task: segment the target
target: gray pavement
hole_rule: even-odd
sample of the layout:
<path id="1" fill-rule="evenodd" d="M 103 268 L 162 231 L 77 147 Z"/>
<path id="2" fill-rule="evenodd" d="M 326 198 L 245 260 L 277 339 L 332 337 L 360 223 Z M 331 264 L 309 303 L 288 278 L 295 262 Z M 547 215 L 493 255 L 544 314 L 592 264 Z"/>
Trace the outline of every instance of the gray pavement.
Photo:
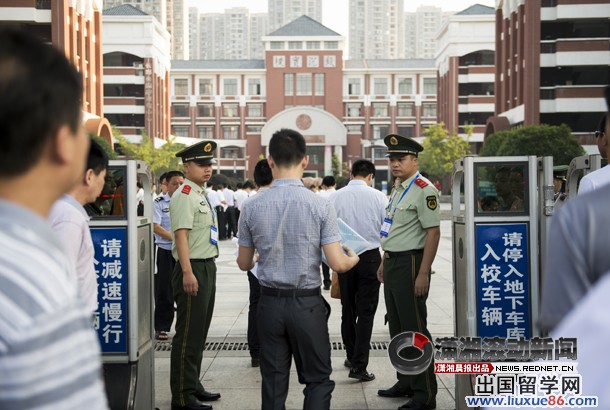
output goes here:
<path id="1" fill-rule="evenodd" d="M 202 382 L 206 389 L 222 393 L 222 399 L 211 403 L 216 410 L 239 410 L 260 409 L 260 395 L 261 377 L 258 368 L 251 368 L 249 353 L 247 349 L 205 351 L 201 374 Z M 217 261 L 218 270 L 216 302 L 214 314 L 207 342 L 229 343 L 234 342 L 243 347 L 246 341 L 249 287 L 246 274 L 237 267 L 234 254 L 236 246 L 229 241 L 220 242 L 220 256 Z M 368 370 L 376 375 L 375 381 L 364 383 L 348 378 L 348 371 L 343 365 L 345 354 L 344 350 L 332 349 L 333 372 L 331 377 L 336 384 L 331 403 L 331 409 L 395 409 L 407 400 L 377 397 L 377 390 L 390 387 L 395 381 L 395 373 L 389 361 L 386 350 L 372 350 Z M 438 252 L 433 267 L 435 273 L 432 277 L 430 295 L 428 299 L 428 325 L 433 338 L 453 335 L 453 299 L 451 221 L 443 220 L 441 224 L 441 239 Z M 161 351 L 155 353 L 155 388 L 156 406 L 161 410 L 169 410 L 171 399 L 169 383 L 169 352 Z M 437 410 L 455 409 L 454 396 L 454 377 L 444 375 L 438 378 L 439 392 L 437 398 Z M 341 346 L 340 320 L 341 310 L 340 300 L 331 299 L 328 291 L 322 291 L 332 308 L 329 324 L 330 339 L 335 347 Z M 298 383 L 294 362 L 290 378 L 290 388 L 286 404 L 286 409 L 303 409 L 303 386 Z M 372 342 L 390 342 L 388 330 L 383 323 L 385 309 L 382 289 L 372 336 Z M 448 213 L 449 204 L 441 204 L 444 218 Z"/>

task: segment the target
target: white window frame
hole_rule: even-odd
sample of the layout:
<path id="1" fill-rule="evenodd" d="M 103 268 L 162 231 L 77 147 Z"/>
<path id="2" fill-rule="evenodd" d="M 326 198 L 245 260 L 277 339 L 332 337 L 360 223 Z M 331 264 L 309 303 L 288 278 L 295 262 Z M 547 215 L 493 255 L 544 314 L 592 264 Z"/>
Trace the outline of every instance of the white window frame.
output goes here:
<path id="1" fill-rule="evenodd" d="M 210 77 L 206 76 L 204 77 L 196 77 L 197 90 L 197 95 L 204 96 L 214 96 L 217 94 L 216 89 L 216 82 L 214 77 Z M 200 81 L 202 80 L 210 80 L 211 82 L 212 87 L 211 94 L 201 94 L 200 91 Z"/>
<path id="2" fill-rule="evenodd" d="M 372 76 L 370 80 L 370 85 L 371 95 L 387 96 L 390 92 L 391 80 L 389 76 Z M 379 80 L 381 79 L 385 79 L 386 83 L 386 92 L 384 93 L 377 93 L 375 88 L 375 80 Z"/>
<path id="3" fill-rule="evenodd" d="M 221 79 L 221 94 L 223 97 L 226 96 L 238 96 L 242 95 L 240 87 L 241 87 L 240 80 L 240 78 L 235 76 L 223 76 Z M 225 91 L 225 80 L 235 80 L 236 82 L 237 89 L 236 90 L 236 94 L 227 95 Z"/>
<path id="4" fill-rule="evenodd" d="M 188 77 L 174 77 L 172 80 L 171 85 L 171 89 L 173 97 L 174 96 L 190 96 L 191 84 L 191 79 Z M 175 85 L 176 80 L 186 80 L 187 82 L 187 94 L 176 94 Z"/>

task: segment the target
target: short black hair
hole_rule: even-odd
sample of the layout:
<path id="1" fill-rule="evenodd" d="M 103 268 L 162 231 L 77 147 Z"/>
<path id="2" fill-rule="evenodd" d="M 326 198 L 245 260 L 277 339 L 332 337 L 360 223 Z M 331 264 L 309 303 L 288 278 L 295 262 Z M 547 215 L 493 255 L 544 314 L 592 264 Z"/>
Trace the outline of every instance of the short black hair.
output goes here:
<path id="1" fill-rule="evenodd" d="M 607 116 L 607 113 L 604 113 L 600 119 L 597 130 L 599 133 L 605 133 L 605 129 Z"/>
<path id="2" fill-rule="evenodd" d="M 281 129 L 274 133 L 269 143 L 269 153 L 275 163 L 279 166 L 292 166 L 296 165 L 302 161 L 306 154 L 306 145 L 304 137 L 297 131 L 289 129 Z"/>
<path id="3" fill-rule="evenodd" d="M 88 158 L 86 168 L 87 170 L 91 169 L 97 175 L 108 168 L 109 158 L 107 154 L 101 146 L 101 145 L 94 140 L 91 141 Z"/>
<path id="4" fill-rule="evenodd" d="M 238 190 L 243 188 L 243 183 L 239 182 L 236 184 L 236 187 Z"/>
<path id="5" fill-rule="evenodd" d="M 163 173 L 159 178 L 159 183 L 162 184 L 165 180 L 167 183 L 167 173 Z"/>
<path id="6" fill-rule="evenodd" d="M 250 180 L 248 180 L 244 182 L 243 188 L 246 189 L 253 189 L 255 188 L 253 184 Z"/>
<path id="7" fill-rule="evenodd" d="M 606 101 L 608 111 L 610 112 L 610 86 L 606 86 L 604 93 Z"/>
<path id="8" fill-rule="evenodd" d="M 273 180 L 271 169 L 266 159 L 261 159 L 256 165 L 254 171 L 254 179 L 256 184 L 260 187 L 266 186 L 271 184 Z"/>
<path id="9" fill-rule="evenodd" d="M 164 174 L 167 182 L 169 183 L 172 178 L 175 177 L 183 177 L 184 179 L 184 173 L 180 171 L 176 170 L 171 170 L 173 171 L 168 171 L 168 172 Z"/>
<path id="10" fill-rule="evenodd" d="M 64 53 L 30 33 L 13 28 L 2 28 L 0 34 L 0 176 L 10 177 L 24 174 L 39 161 L 44 148 L 62 126 L 67 126 L 75 134 L 81 126 L 83 89 L 81 75 L 67 59 Z"/>
<path id="11" fill-rule="evenodd" d="M 371 174 L 375 177 L 376 172 L 376 168 L 372 162 L 365 159 L 361 159 L 356 161 L 352 165 L 351 174 L 355 177 L 366 177 Z"/>
<path id="12" fill-rule="evenodd" d="M 329 175 L 330 176 L 325 176 L 322 181 L 322 185 L 327 187 L 331 187 L 336 185 L 336 181 L 334 177 Z"/>

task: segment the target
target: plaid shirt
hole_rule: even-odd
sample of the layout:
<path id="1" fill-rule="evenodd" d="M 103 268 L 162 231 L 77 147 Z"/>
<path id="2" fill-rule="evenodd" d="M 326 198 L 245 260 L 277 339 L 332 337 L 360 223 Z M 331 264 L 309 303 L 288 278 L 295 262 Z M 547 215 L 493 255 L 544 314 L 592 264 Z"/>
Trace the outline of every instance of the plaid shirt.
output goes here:
<path id="1" fill-rule="evenodd" d="M 319 197 L 309 190 L 297 179 L 279 179 L 274 181 L 270 189 L 251 198 L 243 208 L 239 222 L 239 246 L 255 247 L 259 253 L 258 270 L 258 278 L 262 286 L 285 289 L 309 289 L 321 286 L 320 264 L 322 246 L 341 240 L 336 220 L 336 214 L 329 201 Z"/>

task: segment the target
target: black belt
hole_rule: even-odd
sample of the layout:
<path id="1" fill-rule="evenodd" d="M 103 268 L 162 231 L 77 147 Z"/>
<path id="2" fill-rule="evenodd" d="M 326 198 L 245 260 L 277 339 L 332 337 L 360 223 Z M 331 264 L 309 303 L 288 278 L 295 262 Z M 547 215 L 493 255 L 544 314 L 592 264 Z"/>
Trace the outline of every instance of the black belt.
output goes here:
<path id="1" fill-rule="evenodd" d="M 316 296 L 321 295 L 321 291 L 319 287 L 310 289 L 282 289 L 272 288 L 261 286 L 260 291 L 262 295 L 271 296 L 282 297 L 305 296 Z"/>
<path id="2" fill-rule="evenodd" d="M 394 258 L 398 257 L 414 255 L 423 254 L 423 249 L 420 249 L 416 250 L 411 250 L 407 251 L 395 252 L 386 251 L 384 257 L 387 258 Z"/>
<path id="3" fill-rule="evenodd" d="M 214 262 L 215 258 L 206 258 L 204 259 L 190 259 L 191 262 Z"/>

